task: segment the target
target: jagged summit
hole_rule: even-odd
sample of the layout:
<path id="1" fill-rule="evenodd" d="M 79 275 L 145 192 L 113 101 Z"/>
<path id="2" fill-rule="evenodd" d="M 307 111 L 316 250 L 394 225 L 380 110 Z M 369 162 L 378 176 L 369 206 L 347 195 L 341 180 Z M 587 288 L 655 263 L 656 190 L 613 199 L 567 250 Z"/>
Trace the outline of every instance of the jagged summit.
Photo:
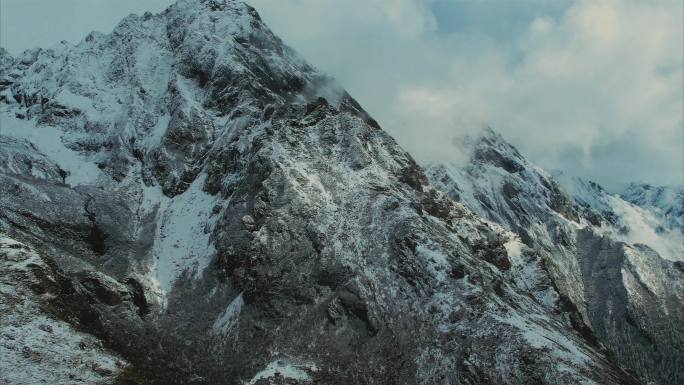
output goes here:
<path id="1" fill-rule="evenodd" d="M 60 140 L 66 148 L 63 153 L 75 151 L 97 163 L 99 171 L 87 166 L 87 173 L 72 159 L 64 159 L 62 167 L 70 173 L 67 180 L 74 182 L 106 183 L 107 176 L 119 182 L 129 175 L 131 165 L 141 160 L 145 167 L 145 184 L 162 184 L 165 195 L 174 195 L 185 190 L 198 174 L 202 166 L 229 131 L 242 129 L 257 120 L 269 119 L 273 113 L 283 113 L 281 106 L 292 103 L 305 104 L 322 97 L 339 109 L 356 114 L 372 125 L 378 126 L 349 95 L 329 77 L 318 72 L 284 44 L 264 25 L 254 9 L 240 2 L 196 1 L 180 1 L 159 14 L 129 15 L 109 34 L 92 33 L 75 46 L 64 44 L 54 49 L 25 51 L 18 60 L 18 64 L 0 72 L 0 100 L 12 106 L 11 118 L 34 121 L 40 126 L 56 126 L 61 130 Z M 52 137 L 41 147 L 40 138 L 31 138 L 43 152 L 54 151 Z M 185 146 L 179 145 L 174 138 L 191 135 Z M 190 125 L 204 128 L 189 133 Z M 16 133 L 28 138 L 29 132 Z"/>
<path id="2" fill-rule="evenodd" d="M 618 239 L 634 243 L 644 243 L 660 251 L 665 258 L 673 260 L 681 259 L 679 249 L 676 245 L 680 243 L 681 215 L 684 205 L 681 196 L 682 187 L 665 187 L 631 184 L 621 194 L 613 194 L 595 182 L 576 177 L 559 170 L 548 172 L 529 161 L 497 132 L 488 127 L 480 131 L 479 135 L 462 137 L 454 140 L 455 162 L 435 162 L 428 165 L 433 182 L 456 199 L 462 201 L 473 210 L 498 223 L 504 223 L 524 234 L 527 226 L 535 222 L 540 211 L 553 212 L 576 224 L 601 227 Z M 503 201 L 496 202 L 496 196 L 504 197 Z M 526 199 L 516 199 L 523 195 Z"/>

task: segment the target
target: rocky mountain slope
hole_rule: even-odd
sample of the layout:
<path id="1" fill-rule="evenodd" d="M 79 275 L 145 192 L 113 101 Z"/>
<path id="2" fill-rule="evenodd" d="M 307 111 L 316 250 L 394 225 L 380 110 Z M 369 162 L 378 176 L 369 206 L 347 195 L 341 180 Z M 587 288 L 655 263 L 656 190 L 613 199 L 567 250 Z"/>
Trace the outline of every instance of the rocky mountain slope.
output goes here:
<path id="1" fill-rule="evenodd" d="M 0 351 L 3 384 L 26 384 L 38 382 L 58 384 L 63 383 L 84 384 L 111 383 L 111 378 L 119 374 L 126 363 L 114 353 L 104 348 L 98 338 L 81 330 L 81 325 L 70 320 L 68 313 L 60 313 L 66 309 L 74 309 L 80 306 L 68 278 L 48 260 L 43 259 L 35 251 L 25 245 L 8 238 L 0 238 L 0 324 L 2 328 Z M 51 316 L 52 312 L 63 317 Z"/>
<path id="2" fill-rule="evenodd" d="M 597 184 L 570 177 L 562 173 L 549 174 L 525 159 L 517 150 L 491 129 L 487 129 L 481 135 L 457 141 L 453 150 L 468 154 L 466 162 L 429 165 L 427 173 L 433 184 L 478 214 L 518 234 L 525 245 L 540 254 L 560 293 L 571 301 L 598 340 L 605 346 L 622 366 L 629 368 L 646 383 L 677 384 L 683 380 L 684 362 L 680 353 L 684 342 L 684 291 L 683 246 L 681 215 L 684 201 L 677 198 L 677 190 L 633 185 L 621 197 L 609 193 Z"/>
<path id="3" fill-rule="evenodd" d="M 62 382 L 139 384 L 638 384 L 637 380 L 619 366 L 587 325 L 588 308 L 576 305 L 577 293 L 569 290 L 582 279 L 578 262 L 563 281 L 543 252 L 524 245 L 519 236 L 480 216 L 431 186 L 420 166 L 333 80 L 314 69 L 270 32 L 251 7 L 234 1 L 181 0 L 160 14 L 129 15 L 109 34 L 90 33 L 81 43 L 27 51 L 16 58 L 0 51 L 0 230 L 3 234 L 0 305 L 10 313 L 2 316 L 0 384 Z M 43 325 L 52 325 L 52 350 L 34 353 Z M 22 377 L 13 364 L 31 362 L 31 378 Z M 58 362 L 73 356 L 81 366 Z M 84 348 L 73 345 L 78 338 L 88 340 Z"/>

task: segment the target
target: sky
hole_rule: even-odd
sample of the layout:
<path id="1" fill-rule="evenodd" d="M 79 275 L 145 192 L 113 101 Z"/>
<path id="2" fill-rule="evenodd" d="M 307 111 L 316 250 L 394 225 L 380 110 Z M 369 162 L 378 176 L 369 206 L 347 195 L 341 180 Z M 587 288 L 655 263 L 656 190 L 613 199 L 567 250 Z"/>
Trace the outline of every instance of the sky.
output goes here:
<path id="1" fill-rule="evenodd" d="M 402 146 L 422 161 L 460 160 L 458 150 L 450 144 L 455 137 L 472 134 L 486 125 L 494 128 L 539 166 L 591 179 L 612 189 L 631 181 L 665 184 L 684 184 L 684 2 L 678 0 L 250 0 L 272 30 L 316 67 L 336 78 Z M 62 40 L 78 42 L 91 30 L 109 32 L 126 14 L 162 11 L 172 0 L 0 0 L 0 45 L 13 54 L 34 46 L 48 47 Z"/>

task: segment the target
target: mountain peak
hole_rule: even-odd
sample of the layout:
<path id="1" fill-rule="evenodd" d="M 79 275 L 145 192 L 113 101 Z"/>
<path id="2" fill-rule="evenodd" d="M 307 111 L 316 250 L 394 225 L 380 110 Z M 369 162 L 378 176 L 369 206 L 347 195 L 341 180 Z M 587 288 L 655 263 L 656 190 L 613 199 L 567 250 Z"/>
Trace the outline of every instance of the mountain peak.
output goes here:
<path id="1" fill-rule="evenodd" d="M 522 171 L 526 161 L 514 146 L 505 140 L 501 134 L 493 129 L 489 126 L 485 126 L 473 133 L 454 138 L 452 142 L 454 146 L 454 157 L 447 163 L 453 163 L 459 166 L 466 164 L 478 163 L 484 165 L 489 165 L 503 170 L 509 173 L 514 173 Z"/>
<path id="2" fill-rule="evenodd" d="M 264 25 L 255 10 L 240 1 L 180 0 L 159 14 L 130 15 L 122 20 L 110 34 L 90 33 L 77 45 L 65 45 L 49 50 L 36 49 L 24 52 L 18 60 L 3 60 L 5 70 L 0 71 L 0 99 L 8 103 L 14 117 L 24 120 L 36 120 L 38 124 L 66 127 L 60 141 L 71 150 L 90 154 L 104 173 L 116 179 L 126 178 L 131 166 L 141 159 L 155 170 L 153 174 L 163 174 L 165 192 L 179 191 L 200 172 L 201 168 L 188 166 L 181 158 L 206 156 L 220 132 L 230 131 L 224 125 L 233 116 L 255 116 L 276 111 L 276 106 L 308 103 L 322 96 L 339 108 L 345 108 L 369 122 L 374 122 L 332 78 L 320 73 L 289 48 Z M 158 148 L 176 128 L 184 133 L 192 125 L 207 127 L 203 135 L 193 137 L 192 152 Z M 71 170 L 71 179 L 79 171 Z M 166 166 L 158 168 L 160 160 Z"/>

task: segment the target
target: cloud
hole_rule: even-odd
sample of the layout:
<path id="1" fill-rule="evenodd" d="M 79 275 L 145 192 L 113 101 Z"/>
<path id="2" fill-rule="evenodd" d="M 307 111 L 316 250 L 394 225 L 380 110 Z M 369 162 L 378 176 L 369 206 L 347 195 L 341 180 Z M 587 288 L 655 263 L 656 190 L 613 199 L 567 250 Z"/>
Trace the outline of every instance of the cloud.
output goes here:
<path id="1" fill-rule="evenodd" d="M 684 125 L 682 1 L 582 0 L 567 3 L 563 8 L 515 8 L 510 4 L 502 4 L 508 14 L 515 15 L 517 26 L 506 36 L 491 19 L 492 3 L 475 1 L 449 3 L 455 15 L 462 5 L 470 17 L 467 29 L 442 25 L 450 20 L 434 13 L 438 9 L 444 13 L 445 0 L 348 0 L 344 2 L 320 0 L 251 1 L 269 25 L 290 44 L 321 69 L 334 75 L 403 146 L 423 160 L 456 158 L 449 139 L 490 124 L 543 167 L 563 170 L 613 186 L 633 179 L 663 184 L 684 183 Z M 479 5 L 482 11 L 482 23 L 476 24 Z"/>

